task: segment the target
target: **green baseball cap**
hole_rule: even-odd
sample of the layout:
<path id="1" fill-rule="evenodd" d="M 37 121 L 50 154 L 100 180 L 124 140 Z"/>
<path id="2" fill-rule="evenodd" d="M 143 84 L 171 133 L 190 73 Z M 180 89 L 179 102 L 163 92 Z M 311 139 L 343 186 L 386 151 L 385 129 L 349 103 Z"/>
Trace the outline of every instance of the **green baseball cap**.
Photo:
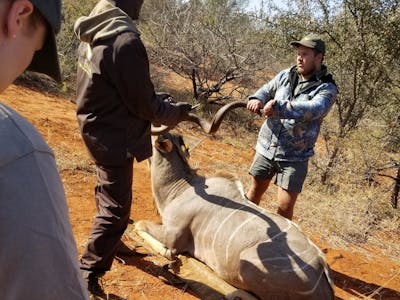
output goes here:
<path id="1" fill-rule="evenodd" d="M 290 45 L 296 47 L 296 48 L 300 46 L 301 45 L 305 47 L 311 48 L 317 50 L 317 51 L 322 53 L 325 54 L 325 43 L 318 35 L 314 34 L 309 34 L 304 37 L 299 41 L 294 41 L 290 42 Z"/>
<path id="2" fill-rule="evenodd" d="M 38 9 L 49 25 L 46 39 L 42 49 L 36 52 L 27 70 L 46 74 L 58 82 L 62 81 L 60 66 L 59 62 L 55 35 L 60 31 L 61 25 L 61 0 L 30 0 L 37 10 Z"/>

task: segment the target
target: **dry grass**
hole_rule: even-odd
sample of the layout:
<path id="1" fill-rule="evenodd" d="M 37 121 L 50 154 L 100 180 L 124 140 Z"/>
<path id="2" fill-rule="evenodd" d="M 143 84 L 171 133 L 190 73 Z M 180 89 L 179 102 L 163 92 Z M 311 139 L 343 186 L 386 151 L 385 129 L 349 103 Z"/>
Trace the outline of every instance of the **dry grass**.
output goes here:
<path id="1" fill-rule="evenodd" d="M 340 190 L 334 194 L 324 193 L 323 190 L 319 190 L 306 186 L 304 191 L 300 197 L 296 207 L 296 217 L 303 226 L 310 228 L 318 228 L 318 232 L 330 238 L 336 243 L 341 242 L 345 244 L 363 244 L 374 240 L 377 234 L 384 232 L 390 232 L 396 237 L 398 243 L 399 233 L 399 213 L 390 206 L 388 201 L 383 197 L 384 193 L 378 189 L 370 187 L 361 187 L 356 194 L 352 189 L 347 189 L 343 184 Z M 392 255 L 400 254 L 400 247 L 393 245 L 392 249 L 393 251 Z M 388 245 L 389 241 L 385 241 L 385 249 Z M 396 243 L 396 239 L 392 242 Z"/>
<path id="2" fill-rule="evenodd" d="M 55 155 L 56 159 L 57 166 L 60 173 L 67 171 L 81 171 L 86 173 L 95 174 L 95 165 L 86 155 L 82 155 L 82 153 L 72 152 L 68 149 L 67 145 L 63 144 L 65 145 L 61 145 L 53 147 L 53 151 Z"/>

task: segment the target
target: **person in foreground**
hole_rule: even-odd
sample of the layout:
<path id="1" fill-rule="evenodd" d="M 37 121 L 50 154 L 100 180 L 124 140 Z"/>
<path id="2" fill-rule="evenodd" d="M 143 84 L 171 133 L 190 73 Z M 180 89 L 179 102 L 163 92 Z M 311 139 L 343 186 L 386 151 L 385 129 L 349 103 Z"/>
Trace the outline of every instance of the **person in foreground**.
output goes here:
<path id="1" fill-rule="evenodd" d="M 0 299 L 5 300 L 29 299 L 34 300 L 52 300 L 57 299 L 80 300 L 88 299 L 88 294 L 84 288 L 77 260 L 77 251 L 69 219 L 65 196 L 52 151 L 35 128 L 19 114 L 9 107 L 0 103 L 0 200 L 1 204 L 0 215 Z M 61 23 L 61 0 L 0 0 L 0 63 L 2 67 L 0 73 L 0 93 L 26 69 L 46 74 L 60 82 L 61 78 L 54 35 L 59 31 Z"/>
<path id="2" fill-rule="evenodd" d="M 150 157 L 152 153 L 150 130 L 151 122 L 173 126 L 179 122 L 187 119 L 192 105 L 185 103 L 171 103 L 156 94 L 150 78 L 148 57 L 134 20 L 138 19 L 143 0 L 100 0 L 93 9 L 89 16 L 80 17 L 76 22 L 74 30 L 81 42 L 78 52 L 77 89 L 77 117 L 83 139 L 88 151 L 95 162 L 97 171 L 97 184 L 95 188 L 95 199 L 97 211 L 85 250 L 80 260 L 83 276 L 90 294 L 101 296 L 106 295 L 98 281 L 111 267 L 113 259 L 120 244 L 120 239 L 127 227 L 130 214 L 132 197 L 133 163 L 134 159 L 139 162 Z"/>
<path id="3" fill-rule="evenodd" d="M 275 175 L 275 183 L 278 187 L 278 214 L 292 220 L 296 200 L 301 190 L 307 174 L 309 158 L 315 154 L 313 149 L 318 137 L 322 121 L 331 108 L 336 98 L 338 91 L 332 76 L 323 62 L 325 54 L 325 43 L 320 37 L 314 34 L 309 34 L 298 41 L 294 41 L 290 43 L 297 51 L 296 65 L 279 73 L 274 78 L 259 89 L 254 95 L 250 96 L 247 105 L 248 110 L 265 115 L 266 119 L 260 130 L 256 146 L 256 152 L 249 173 L 252 177 L 251 185 L 246 195 L 248 199 L 259 205 L 262 196 L 267 189 L 273 176 Z"/>

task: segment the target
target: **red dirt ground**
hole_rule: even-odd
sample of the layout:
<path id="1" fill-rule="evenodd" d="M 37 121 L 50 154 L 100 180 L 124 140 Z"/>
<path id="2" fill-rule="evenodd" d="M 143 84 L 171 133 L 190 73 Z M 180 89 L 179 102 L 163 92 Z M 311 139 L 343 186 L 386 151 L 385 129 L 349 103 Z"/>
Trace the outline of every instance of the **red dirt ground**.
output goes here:
<path id="1" fill-rule="evenodd" d="M 92 166 L 80 137 L 75 116 L 74 104 L 65 99 L 43 94 L 21 87 L 11 86 L 2 94 L 1 101 L 18 111 L 34 124 L 55 151 L 59 165 L 78 165 L 76 168 L 66 167 L 60 168 L 68 203 L 71 221 L 79 253 L 84 247 L 94 213 L 93 191 L 95 182 L 95 173 L 86 170 L 85 165 Z M 389 300 L 400 299 L 400 263 L 393 262 L 377 251 L 369 250 L 367 254 L 360 255 L 353 249 L 335 249 L 322 239 L 312 236 L 312 240 L 323 250 L 331 268 L 335 286 L 336 299 L 385 299 Z M 110 299 L 201 299 L 181 283 L 167 284 L 162 278 L 172 278 L 167 272 L 152 261 L 152 257 L 137 254 L 131 257 L 123 257 L 122 261 L 114 261 L 111 271 L 104 276 L 105 289 L 110 295 Z M 236 145 L 228 144 L 222 140 L 203 135 L 189 125 L 182 129 L 189 143 L 198 145 L 193 149 L 192 160 L 197 167 L 211 171 L 228 167 L 230 171 L 238 173 L 239 177 L 243 177 L 251 161 L 253 153 Z M 152 202 L 149 172 L 146 162 L 134 164 L 133 202 L 131 215 L 134 220 L 144 219 L 159 220 Z M 211 167 L 211 155 L 215 163 Z"/>

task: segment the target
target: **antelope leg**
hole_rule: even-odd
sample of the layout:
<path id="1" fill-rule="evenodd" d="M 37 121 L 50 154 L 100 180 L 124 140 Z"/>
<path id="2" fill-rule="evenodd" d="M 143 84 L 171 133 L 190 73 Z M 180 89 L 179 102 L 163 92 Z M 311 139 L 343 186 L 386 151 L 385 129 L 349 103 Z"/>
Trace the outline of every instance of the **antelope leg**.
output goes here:
<path id="1" fill-rule="evenodd" d="M 220 297 L 216 297 L 216 294 L 223 295 L 225 300 L 259 300 L 247 292 L 236 288 L 225 281 L 215 274 L 215 272 L 205 264 L 194 258 L 183 255 L 178 255 L 177 259 L 171 266 L 170 271 L 183 280 L 186 281 L 196 294 L 201 295 L 201 299 L 220 299 Z"/>
<path id="2" fill-rule="evenodd" d="M 173 256 L 170 250 L 163 244 L 151 235 L 150 234 L 146 232 L 146 222 L 142 221 L 138 221 L 135 225 L 135 230 L 136 232 L 156 253 L 161 255 L 165 257 L 171 261 Z M 155 225 L 157 224 L 153 224 L 151 225 Z"/>

